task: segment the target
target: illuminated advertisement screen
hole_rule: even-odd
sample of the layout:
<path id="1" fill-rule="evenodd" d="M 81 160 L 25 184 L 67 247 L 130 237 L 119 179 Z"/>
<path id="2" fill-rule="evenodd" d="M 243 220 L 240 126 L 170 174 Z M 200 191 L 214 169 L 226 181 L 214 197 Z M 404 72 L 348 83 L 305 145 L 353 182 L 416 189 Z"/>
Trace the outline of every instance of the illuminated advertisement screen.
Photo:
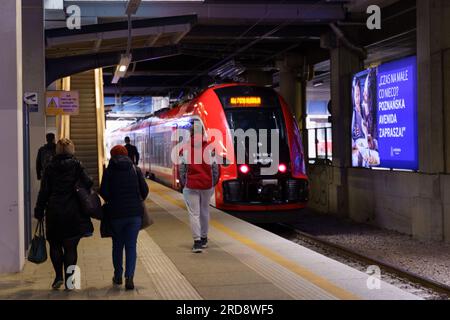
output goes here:
<path id="1" fill-rule="evenodd" d="M 414 170 L 418 170 L 418 145 L 417 122 L 417 70 L 416 57 L 410 57 L 381 65 L 375 68 L 371 68 L 357 74 L 353 77 L 352 88 L 352 103 L 353 111 L 351 127 L 352 159 L 353 167 L 375 168 L 373 167 Z"/>

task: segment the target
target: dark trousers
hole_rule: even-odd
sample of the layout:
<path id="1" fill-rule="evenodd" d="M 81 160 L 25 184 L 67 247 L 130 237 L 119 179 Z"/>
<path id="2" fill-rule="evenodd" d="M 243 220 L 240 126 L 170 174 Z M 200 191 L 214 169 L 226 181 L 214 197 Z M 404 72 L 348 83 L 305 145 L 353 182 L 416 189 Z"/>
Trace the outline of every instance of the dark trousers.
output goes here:
<path id="1" fill-rule="evenodd" d="M 136 250 L 138 234 L 142 224 L 142 217 L 126 217 L 128 218 L 112 219 L 111 223 L 113 246 L 113 250 L 112 257 L 113 255 L 114 274 L 116 278 L 121 278 L 123 275 L 123 250 L 125 249 L 126 260 L 125 277 L 130 278 L 134 276 L 137 256 L 137 250 Z"/>
<path id="2" fill-rule="evenodd" d="M 50 256 L 55 272 L 57 280 L 64 280 L 63 275 L 65 272 L 65 276 L 66 282 L 68 277 L 67 270 L 69 266 L 77 264 L 77 247 L 79 243 L 80 238 L 71 238 L 73 239 L 55 240 L 49 240 L 50 248 Z M 63 266 L 65 271 L 63 273 Z"/>

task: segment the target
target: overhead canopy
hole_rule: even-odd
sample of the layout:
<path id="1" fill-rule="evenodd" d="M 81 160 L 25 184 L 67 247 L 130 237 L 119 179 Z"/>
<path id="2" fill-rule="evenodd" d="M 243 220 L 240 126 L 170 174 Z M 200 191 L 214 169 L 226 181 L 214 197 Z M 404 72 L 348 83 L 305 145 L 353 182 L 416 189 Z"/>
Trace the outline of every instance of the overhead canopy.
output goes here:
<path id="1" fill-rule="evenodd" d="M 46 0 L 46 24 L 47 68 L 53 69 L 46 73 L 52 77 L 69 74 L 81 68 L 104 67 L 104 93 L 109 94 L 142 94 L 178 96 L 191 90 L 197 90 L 217 80 L 221 81 L 220 75 L 237 75 L 233 81 L 247 81 L 251 78 L 276 83 L 278 67 L 285 56 L 292 55 L 298 58 L 297 69 L 299 77 L 311 66 L 330 59 L 328 46 L 337 46 L 336 35 L 330 28 L 330 22 L 348 36 L 344 39 L 355 48 L 366 48 L 369 54 L 369 60 L 380 60 L 387 54 L 383 39 L 391 38 L 397 45 L 399 55 L 411 51 L 409 41 L 398 42 L 399 34 L 415 32 L 415 0 L 220 0 L 190 1 L 162 1 L 142 0 L 136 14 L 132 16 L 132 45 L 133 61 L 119 84 L 112 84 L 111 80 L 122 53 L 126 51 L 128 32 L 125 0 Z M 369 31 L 366 25 L 367 15 L 366 10 L 369 3 L 383 6 L 383 30 Z M 78 5 L 81 11 L 81 30 L 71 30 L 67 29 L 65 10 L 71 5 Z"/>
<path id="2" fill-rule="evenodd" d="M 75 29 L 71 30 L 67 28 L 48 29 L 45 34 L 46 46 L 46 54 L 47 58 L 59 58 L 69 56 L 108 52 L 125 51 L 127 46 L 128 30 L 128 25 L 127 21 L 98 24 L 84 26 L 80 29 Z M 131 44 L 132 48 L 140 48 L 165 46 L 177 44 L 191 29 L 197 20 L 196 15 L 184 15 L 186 16 L 169 17 L 137 20 L 133 21 L 131 34 L 132 38 Z"/>

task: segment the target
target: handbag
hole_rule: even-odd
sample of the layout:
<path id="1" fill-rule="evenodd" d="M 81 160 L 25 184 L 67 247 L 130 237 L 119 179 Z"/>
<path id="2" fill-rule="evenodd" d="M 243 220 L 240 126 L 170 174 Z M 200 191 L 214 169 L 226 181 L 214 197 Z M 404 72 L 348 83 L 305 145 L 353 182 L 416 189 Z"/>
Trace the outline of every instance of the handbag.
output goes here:
<path id="1" fill-rule="evenodd" d="M 101 207 L 103 212 L 100 225 L 100 234 L 102 238 L 105 238 L 112 237 L 112 229 L 109 217 L 108 210 L 109 205 L 110 204 L 106 203 Z"/>
<path id="2" fill-rule="evenodd" d="M 142 202 L 143 208 L 143 212 L 141 230 L 142 230 L 152 225 L 154 222 L 150 215 L 149 211 L 144 201 Z"/>
<path id="3" fill-rule="evenodd" d="M 100 198 L 96 192 L 91 189 L 87 189 L 78 182 L 75 186 L 75 191 L 77 195 L 81 205 L 83 212 L 88 216 L 95 219 L 100 220 L 102 219 L 103 213 L 101 202 Z"/>
<path id="4" fill-rule="evenodd" d="M 35 233 L 31 242 L 31 246 L 28 255 L 28 261 L 37 264 L 44 263 L 47 259 L 47 253 L 45 233 L 44 226 L 44 219 L 38 221 L 36 228 Z"/>
<path id="5" fill-rule="evenodd" d="M 142 203 L 143 210 L 142 219 L 141 230 L 142 230 L 152 225 L 154 222 L 146 205 L 144 200 L 141 199 Z M 140 198 L 140 189 L 139 191 L 140 180 L 138 174 L 138 170 L 137 172 L 136 166 L 133 165 L 133 168 L 135 172 L 138 182 L 137 187 L 137 191 Z"/>

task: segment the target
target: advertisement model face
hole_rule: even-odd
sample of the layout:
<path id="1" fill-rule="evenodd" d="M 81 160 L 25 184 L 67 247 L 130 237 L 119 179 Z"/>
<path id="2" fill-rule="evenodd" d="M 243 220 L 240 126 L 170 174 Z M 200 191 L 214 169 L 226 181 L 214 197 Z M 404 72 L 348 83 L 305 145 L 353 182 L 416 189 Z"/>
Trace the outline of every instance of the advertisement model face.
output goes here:
<path id="1" fill-rule="evenodd" d="M 352 166 L 370 168 L 377 167 L 414 170 L 418 170 L 417 141 L 417 76 L 416 57 L 411 57 L 380 65 L 376 68 L 371 68 L 355 75 L 352 84 L 352 99 L 353 113 L 351 127 L 352 159 Z"/>

